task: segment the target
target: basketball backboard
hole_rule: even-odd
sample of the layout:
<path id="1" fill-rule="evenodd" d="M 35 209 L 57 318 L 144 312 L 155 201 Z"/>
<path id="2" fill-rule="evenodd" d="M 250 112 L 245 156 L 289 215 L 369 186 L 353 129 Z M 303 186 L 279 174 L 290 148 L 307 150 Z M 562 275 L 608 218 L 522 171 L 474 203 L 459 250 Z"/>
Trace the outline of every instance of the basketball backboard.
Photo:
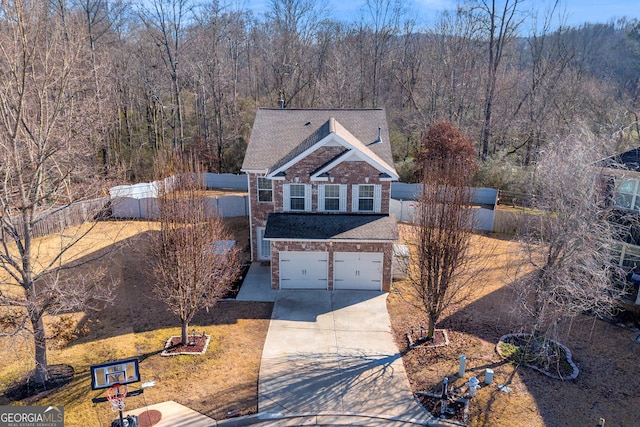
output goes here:
<path id="1" fill-rule="evenodd" d="M 111 362 L 90 366 L 92 385 L 92 389 L 102 389 L 109 388 L 116 384 L 127 384 L 140 381 L 139 367 L 137 358 L 123 360 Z"/>

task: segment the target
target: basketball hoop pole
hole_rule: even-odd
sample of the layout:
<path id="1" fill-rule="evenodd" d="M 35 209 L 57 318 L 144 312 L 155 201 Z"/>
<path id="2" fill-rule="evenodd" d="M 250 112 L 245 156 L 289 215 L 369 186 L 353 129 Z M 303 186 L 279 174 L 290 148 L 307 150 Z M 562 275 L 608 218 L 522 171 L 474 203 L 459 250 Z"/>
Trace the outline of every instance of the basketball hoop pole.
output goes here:
<path id="1" fill-rule="evenodd" d="M 121 409 L 119 409 L 119 413 L 120 427 L 124 427 L 124 424 L 123 413 Z"/>

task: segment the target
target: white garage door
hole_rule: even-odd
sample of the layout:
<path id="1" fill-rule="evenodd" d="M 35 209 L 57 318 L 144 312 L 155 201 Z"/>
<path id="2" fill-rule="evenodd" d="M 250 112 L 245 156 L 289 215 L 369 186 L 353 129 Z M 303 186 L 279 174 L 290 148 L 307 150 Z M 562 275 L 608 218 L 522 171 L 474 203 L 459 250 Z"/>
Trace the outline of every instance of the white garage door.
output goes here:
<path id="1" fill-rule="evenodd" d="M 328 267 L 328 259 L 327 252 L 304 252 L 282 251 L 279 255 L 280 263 L 280 289 L 327 289 Z"/>
<path id="2" fill-rule="evenodd" d="M 383 253 L 340 252 L 334 253 L 334 289 L 376 290 L 380 291 L 382 287 L 382 275 Z"/>

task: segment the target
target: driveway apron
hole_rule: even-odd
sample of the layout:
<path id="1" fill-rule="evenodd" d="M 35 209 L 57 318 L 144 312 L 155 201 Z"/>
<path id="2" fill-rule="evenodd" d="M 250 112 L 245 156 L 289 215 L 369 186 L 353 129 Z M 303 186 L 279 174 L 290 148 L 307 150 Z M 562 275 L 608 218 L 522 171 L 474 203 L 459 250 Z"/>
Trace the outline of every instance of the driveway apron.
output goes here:
<path id="1" fill-rule="evenodd" d="M 389 417 L 397 419 L 420 420 L 430 418 L 413 397 L 400 355 L 393 339 L 386 307 L 386 294 L 378 292 L 352 291 L 298 291 L 278 291 L 262 357 L 259 381 L 259 413 L 264 414 L 292 415 L 297 414 L 356 414 Z"/>

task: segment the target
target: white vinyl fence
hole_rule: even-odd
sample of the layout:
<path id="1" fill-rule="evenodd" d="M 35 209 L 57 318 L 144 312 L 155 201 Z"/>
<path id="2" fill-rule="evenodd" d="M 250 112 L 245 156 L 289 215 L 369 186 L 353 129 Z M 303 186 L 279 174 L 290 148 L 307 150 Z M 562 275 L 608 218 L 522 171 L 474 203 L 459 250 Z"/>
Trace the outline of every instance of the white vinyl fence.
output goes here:
<path id="1" fill-rule="evenodd" d="M 392 183 L 391 194 L 390 213 L 394 214 L 399 221 L 409 222 L 413 222 L 418 204 L 417 200 L 421 192 L 421 184 Z M 487 188 L 474 188 L 472 194 L 472 206 L 468 207 L 474 211 L 474 229 L 481 231 L 494 231 L 495 208 L 498 198 L 498 190 Z"/>
<path id="2" fill-rule="evenodd" d="M 110 188 L 112 218 L 133 218 L 158 219 L 159 215 L 158 199 L 157 199 L 159 188 L 165 188 L 172 189 L 176 180 L 173 176 L 160 181 L 156 181 L 149 183 L 140 183 L 132 185 L 123 185 Z M 236 196 L 209 197 L 209 202 L 220 217 L 237 217 L 249 215 L 248 196 Z M 247 191 L 247 175 L 219 174 L 206 173 L 201 175 L 206 184 L 206 189 L 231 189 L 241 191 Z"/>
<path id="3" fill-rule="evenodd" d="M 160 181 L 127 185 L 117 186 L 110 189 L 112 212 L 112 218 L 134 218 L 157 219 L 159 214 L 157 195 L 160 187 L 172 188 L 176 180 L 174 176 Z M 412 223 L 421 189 L 420 184 L 411 184 L 394 182 L 391 186 L 391 196 L 390 213 L 395 214 L 398 220 Z M 484 231 L 493 231 L 494 227 L 495 209 L 499 190 L 488 188 L 475 188 L 472 195 L 472 199 L 476 229 Z M 249 203 L 248 196 L 226 196 L 215 198 L 210 198 L 210 202 L 215 208 L 219 216 L 226 217 L 249 216 Z M 204 173 L 202 177 L 208 189 L 232 189 L 240 191 L 247 191 L 247 177 L 243 175 Z"/>

